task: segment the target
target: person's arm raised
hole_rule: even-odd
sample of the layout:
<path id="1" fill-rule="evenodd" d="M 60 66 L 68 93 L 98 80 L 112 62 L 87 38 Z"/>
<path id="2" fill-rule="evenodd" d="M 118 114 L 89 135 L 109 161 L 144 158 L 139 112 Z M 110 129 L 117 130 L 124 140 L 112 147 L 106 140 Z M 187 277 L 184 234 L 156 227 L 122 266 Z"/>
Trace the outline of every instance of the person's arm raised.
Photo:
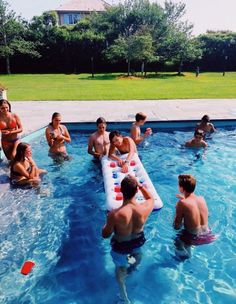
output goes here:
<path id="1" fill-rule="evenodd" d="M 142 206 L 146 208 L 147 214 L 150 214 L 154 207 L 154 199 L 152 195 L 143 185 L 139 184 L 138 183 L 138 188 L 139 188 L 141 192 L 144 197 L 145 201 L 146 202 L 142 203 Z"/>

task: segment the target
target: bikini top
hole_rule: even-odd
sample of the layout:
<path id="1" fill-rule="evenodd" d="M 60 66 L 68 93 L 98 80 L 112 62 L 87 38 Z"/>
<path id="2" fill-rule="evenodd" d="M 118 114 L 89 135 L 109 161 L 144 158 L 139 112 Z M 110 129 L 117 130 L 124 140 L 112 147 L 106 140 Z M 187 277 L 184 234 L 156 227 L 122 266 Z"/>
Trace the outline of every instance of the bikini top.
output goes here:
<path id="1" fill-rule="evenodd" d="M 55 135 L 55 130 L 51 124 L 49 124 L 50 134 L 51 135 L 55 136 L 53 135 Z M 63 128 L 60 126 L 59 127 L 59 128 L 61 135 L 65 135 L 63 134 L 65 133 Z"/>
<path id="2" fill-rule="evenodd" d="M 18 172 L 13 169 L 13 165 L 11 168 L 11 175 L 18 176 L 22 176 L 22 174 Z M 31 173 L 32 169 L 32 165 L 30 163 L 29 166 L 26 170 L 28 173 Z"/>
<path id="3" fill-rule="evenodd" d="M 17 122 L 15 118 L 13 112 L 10 117 L 10 121 L 6 123 L 7 122 L 3 121 L 1 123 L 2 128 L 1 126 L 2 131 L 3 130 L 11 130 L 16 129 L 17 125 Z"/>

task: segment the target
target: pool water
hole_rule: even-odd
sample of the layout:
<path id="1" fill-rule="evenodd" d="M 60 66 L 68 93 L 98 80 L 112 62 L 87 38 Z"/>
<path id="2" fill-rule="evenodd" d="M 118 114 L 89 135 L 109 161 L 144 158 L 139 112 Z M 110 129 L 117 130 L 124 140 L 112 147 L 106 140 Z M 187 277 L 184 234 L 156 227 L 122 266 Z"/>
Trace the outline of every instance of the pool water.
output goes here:
<path id="1" fill-rule="evenodd" d="M 164 204 L 162 211 L 152 213 L 145 227 L 147 241 L 143 248 L 144 252 L 143 259 L 137 271 L 127 277 L 127 291 L 132 303 L 140 304 L 205 303 L 211 304 L 236 303 L 236 239 L 235 235 L 236 223 L 236 160 L 235 156 L 236 146 L 236 130 L 221 130 L 208 140 L 209 146 L 205 153 L 198 150 L 184 148 L 181 144 L 192 136 L 192 132 L 188 132 L 154 133 L 143 146 L 139 148 L 143 163 Z M 72 132 L 72 142 L 68 147 L 68 152 L 74 159 L 61 165 L 55 164 L 47 156 L 48 147 L 43 136 L 39 137 L 32 141 L 34 159 L 40 167 L 48 170 L 48 175 L 44 177 L 41 191 L 13 189 L 1 197 L 0 208 L 0 303 L 73 304 L 103 304 L 118 303 L 118 287 L 115 280 L 113 263 L 110 256 L 109 240 L 102 240 L 101 231 L 106 215 L 102 175 L 100 168 L 93 163 L 87 152 L 88 133 Z M 194 247 L 192 251 L 192 258 L 181 263 L 175 259 L 173 241 L 175 234 L 172 225 L 175 209 L 177 186 L 177 176 L 182 173 L 191 173 L 198 179 L 196 193 L 204 196 L 209 206 L 209 223 L 214 233 L 219 234 L 219 239 L 212 244 Z M 37 264 L 28 276 L 20 275 L 20 269 L 25 260 L 32 260 Z"/>

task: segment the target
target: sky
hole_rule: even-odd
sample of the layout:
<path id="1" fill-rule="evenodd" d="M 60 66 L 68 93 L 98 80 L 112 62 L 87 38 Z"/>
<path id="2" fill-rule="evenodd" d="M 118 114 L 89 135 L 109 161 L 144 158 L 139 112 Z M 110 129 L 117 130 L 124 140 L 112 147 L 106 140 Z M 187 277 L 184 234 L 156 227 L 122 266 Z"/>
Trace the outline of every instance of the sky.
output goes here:
<path id="1" fill-rule="evenodd" d="M 181 2 L 186 4 L 186 13 L 185 18 L 194 24 L 193 34 L 196 35 L 204 33 L 208 30 L 227 30 L 236 31 L 236 0 L 182 0 Z M 11 7 L 16 13 L 17 15 L 21 15 L 24 19 L 30 20 L 33 16 L 42 14 L 42 12 L 55 9 L 61 4 L 69 0 L 7 0 Z M 164 0 L 152 0 L 152 2 L 157 2 L 163 6 Z M 116 3 L 120 0 L 108 0 L 107 2 L 112 3 Z M 177 3 L 181 0 L 173 0 L 171 1 Z"/>

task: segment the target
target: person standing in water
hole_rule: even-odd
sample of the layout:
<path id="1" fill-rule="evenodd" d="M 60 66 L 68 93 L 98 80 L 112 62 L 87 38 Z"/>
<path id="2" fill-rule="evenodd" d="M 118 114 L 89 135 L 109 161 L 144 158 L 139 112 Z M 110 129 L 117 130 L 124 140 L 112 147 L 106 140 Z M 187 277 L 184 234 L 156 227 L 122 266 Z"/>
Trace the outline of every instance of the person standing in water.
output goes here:
<path id="1" fill-rule="evenodd" d="M 183 227 L 183 228 L 178 235 L 175 241 L 176 253 L 177 257 L 182 258 L 187 258 L 191 257 L 191 245 L 197 245 L 208 244 L 216 239 L 215 235 L 212 234 L 210 229 L 208 225 L 208 208 L 205 199 L 201 196 L 194 195 L 194 191 L 196 186 L 196 179 L 192 175 L 188 174 L 183 174 L 178 176 L 178 183 L 180 194 L 175 195 L 179 200 L 176 205 L 176 211 L 174 220 L 173 225 L 174 229 L 179 230 Z"/>
<path id="2" fill-rule="evenodd" d="M 99 117 L 96 122 L 97 127 L 97 131 L 92 134 L 89 138 L 88 145 L 88 153 L 94 156 L 95 159 L 101 159 L 103 156 L 108 154 L 110 142 L 109 139 L 109 132 L 106 131 L 107 125 L 106 121 L 103 117 Z"/>
<path id="3" fill-rule="evenodd" d="M 125 284 L 125 280 L 128 270 L 132 269 L 140 263 L 141 259 L 141 248 L 146 241 L 143 230 L 146 222 L 154 206 L 154 199 L 147 189 L 139 183 L 135 177 L 128 175 L 121 181 L 121 191 L 123 195 L 123 203 L 121 207 L 110 212 L 107 217 L 106 223 L 102 230 L 102 234 L 103 238 L 108 238 L 113 234 L 111 241 L 111 255 L 116 268 L 116 278 L 118 282 L 121 296 L 125 303 L 131 303 L 128 298 Z M 135 197 L 135 196 L 139 189 L 146 200 L 142 203 L 137 203 Z"/>
<path id="4" fill-rule="evenodd" d="M 61 116 L 59 113 L 55 112 L 52 116 L 52 120 L 51 122 L 46 129 L 45 133 L 48 144 L 50 148 L 49 149 L 49 156 L 53 158 L 54 160 L 59 161 L 70 160 L 70 158 L 67 153 L 65 142 L 71 142 L 71 138 L 66 126 L 61 124 Z"/>
<path id="5" fill-rule="evenodd" d="M 152 130 L 151 128 L 147 128 L 144 134 L 145 135 L 141 135 L 141 131 L 140 127 L 144 125 L 146 121 L 147 117 L 144 113 L 140 112 L 135 115 L 135 120 L 136 120 L 132 125 L 130 132 L 131 132 L 131 137 L 135 143 L 135 144 L 139 144 L 145 140 L 146 138 L 152 134 Z"/>
<path id="6" fill-rule="evenodd" d="M 8 160 L 12 160 L 16 154 L 16 150 L 18 143 L 19 145 L 20 139 L 19 134 L 22 133 L 23 129 L 21 121 L 18 115 L 14 113 L 11 112 L 11 108 L 9 103 L 7 100 L 3 99 L 1 100 L 0 101 L 0 128 L 2 136 L 1 141 L 2 148 L 5 155 Z"/>

